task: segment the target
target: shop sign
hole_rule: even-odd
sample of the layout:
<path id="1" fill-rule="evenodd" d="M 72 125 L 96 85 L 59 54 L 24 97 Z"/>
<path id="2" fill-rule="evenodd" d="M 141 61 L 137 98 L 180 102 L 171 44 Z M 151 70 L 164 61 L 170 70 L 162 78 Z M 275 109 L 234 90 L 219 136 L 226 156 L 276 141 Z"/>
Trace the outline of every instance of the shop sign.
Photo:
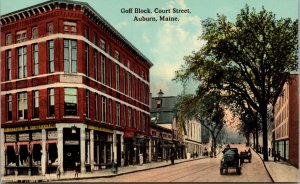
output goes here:
<path id="1" fill-rule="evenodd" d="M 32 140 L 41 140 L 42 138 L 42 133 L 40 132 L 33 132 L 32 135 Z"/>
<path id="2" fill-rule="evenodd" d="M 5 141 L 8 142 L 16 142 L 16 134 L 6 134 L 5 137 Z"/>
<path id="3" fill-rule="evenodd" d="M 79 145 L 79 141 L 77 140 L 66 140 L 65 143 L 65 145 Z"/>
<path id="4" fill-rule="evenodd" d="M 47 139 L 57 139 L 57 131 L 56 130 L 54 131 L 47 131 Z"/>
<path id="5" fill-rule="evenodd" d="M 100 131 L 109 133 L 113 133 L 113 130 L 107 129 L 107 128 L 92 126 L 93 125 L 88 125 L 87 128 L 90 129 Z"/>
<path id="6" fill-rule="evenodd" d="M 48 124 L 46 125 L 40 125 L 28 126 L 22 127 L 8 128 L 4 128 L 4 132 L 13 132 L 24 131 L 33 130 L 37 130 L 46 129 L 55 128 L 55 125 L 53 124 Z"/>
<path id="7" fill-rule="evenodd" d="M 20 133 L 19 136 L 19 141 L 29 141 L 30 140 L 29 135 L 29 133 Z"/>

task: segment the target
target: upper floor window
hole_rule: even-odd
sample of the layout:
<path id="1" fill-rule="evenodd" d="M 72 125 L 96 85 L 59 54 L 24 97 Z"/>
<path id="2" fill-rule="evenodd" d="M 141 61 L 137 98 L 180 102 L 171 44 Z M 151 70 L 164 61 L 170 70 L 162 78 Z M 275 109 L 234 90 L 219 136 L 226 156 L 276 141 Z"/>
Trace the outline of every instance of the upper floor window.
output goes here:
<path id="1" fill-rule="evenodd" d="M 117 103 L 116 108 L 116 113 L 117 119 L 116 117 L 117 120 L 117 124 L 116 122 L 117 126 L 120 126 L 120 113 L 121 115 L 120 103 Z"/>
<path id="2" fill-rule="evenodd" d="M 119 92 L 120 88 L 120 69 L 119 65 L 116 65 L 116 88 Z"/>
<path id="3" fill-rule="evenodd" d="M 53 28 L 53 23 L 51 22 L 49 23 L 47 23 L 47 32 L 49 35 L 54 33 Z"/>
<path id="4" fill-rule="evenodd" d="M 54 95 L 54 90 L 55 89 L 52 88 L 48 89 L 48 116 L 50 117 L 54 117 L 55 115 L 55 108 L 54 97 L 55 93 Z"/>
<path id="5" fill-rule="evenodd" d="M 84 38 L 85 36 L 88 40 L 89 38 L 89 28 L 86 26 L 84 26 Z"/>
<path id="6" fill-rule="evenodd" d="M 131 128 L 132 121 L 131 123 L 132 119 L 132 116 L 131 111 L 132 113 L 131 108 L 128 108 L 128 127 Z"/>
<path id="7" fill-rule="evenodd" d="M 127 115 L 126 110 L 126 106 L 124 106 L 123 118 L 124 122 L 124 127 L 126 127 L 126 118 L 127 120 L 126 115 Z"/>
<path id="8" fill-rule="evenodd" d="M 86 90 L 86 115 L 85 113 L 87 119 L 88 118 L 90 117 L 90 106 L 89 108 L 90 102 L 90 94 L 89 90 Z"/>
<path id="9" fill-rule="evenodd" d="M 109 103 L 109 122 L 112 123 L 113 123 L 112 116 L 112 101 L 110 98 Z"/>
<path id="10" fill-rule="evenodd" d="M 23 78 L 27 77 L 27 50 L 26 46 L 22 47 L 19 47 L 18 50 L 18 78 Z"/>
<path id="11" fill-rule="evenodd" d="M 49 73 L 53 73 L 54 71 L 54 42 L 55 41 L 51 40 L 47 42 L 47 46 L 48 60 L 48 66 L 49 64 L 48 68 L 49 67 L 48 69 Z"/>
<path id="12" fill-rule="evenodd" d="M 11 50 L 7 50 L 6 53 L 6 63 L 7 67 L 6 78 L 7 80 L 11 80 Z"/>
<path id="13" fill-rule="evenodd" d="M 24 93 L 18 93 L 18 119 L 20 120 L 27 119 L 27 113 L 28 109 L 27 100 L 27 92 L 22 92 Z"/>
<path id="14" fill-rule="evenodd" d="M 105 83 L 106 79 L 105 75 L 106 77 L 106 58 L 102 53 L 101 56 L 101 81 L 104 85 Z"/>
<path id="15" fill-rule="evenodd" d="M 32 30 L 32 39 L 34 39 L 38 37 L 38 28 L 37 27 L 33 27 Z"/>
<path id="16" fill-rule="evenodd" d="M 12 38 L 11 33 L 7 34 L 6 35 L 6 41 L 5 39 L 6 43 L 4 44 L 9 45 L 12 43 Z"/>
<path id="17" fill-rule="evenodd" d="M 97 35 L 94 31 L 93 43 L 96 45 L 97 45 Z"/>
<path id="18" fill-rule="evenodd" d="M 128 78 L 127 76 L 128 82 L 127 81 L 128 88 L 128 95 L 131 96 L 132 96 L 131 85 L 131 75 L 128 71 Z"/>
<path id="19" fill-rule="evenodd" d="M 95 93 L 95 120 L 97 120 L 98 122 L 99 118 L 99 114 L 98 101 L 98 94 Z"/>
<path id="20" fill-rule="evenodd" d="M 105 123 L 106 121 L 106 97 L 102 97 L 102 122 Z"/>
<path id="21" fill-rule="evenodd" d="M 115 52 L 114 58 L 119 61 L 119 53 L 116 49 Z"/>
<path id="22" fill-rule="evenodd" d="M 19 43 L 27 40 L 26 34 L 26 30 L 21 30 L 23 31 L 18 31 L 16 35 L 16 43 Z"/>
<path id="23" fill-rule="evenodd" d="M 64 72 L 69 73 L 76 73 L 77 71 L 77 42 L 76 40 L 72 40 L 64 39 Z"/>
<path id="24" fill-rule="evenodd" d="M 94 49 L 94 74 L 95 78 L 94 76 L 95 80 L 98 80 L 98 59 L 97 54 L 98 56 L 97 51 L 98 50 Z"/>
<path id="25" fill-rule="evenodd" d="M 7 105 L 6 110 L 7 108 L 7 121 L 11 121 L 12 119 L 12 95 L 10 94 L 6 96 L 7 100 Z"/>
<path id="26" fill-rule="evenodd" d="M 77 89 L 75 88 L 64 88 L 64 115 L 76 116 L 77 114 Z"/>
<path id="27" fill-rule="evenodd" d="M 77 31 L 76 27 L 76 23 L 75 22 L 65 21 L 64 22 L 64 32 L 71 33 L 76 33 Z"/>
<path id="28" fill-rule="evenodd" d="M 111 47 L 109 43 L 107 46 L 107 52 L 110 56 L 111 54 Z"/>
<path id="29" fill-rule="evenodd" d="M 86 63 L 85 73 L 88 77 L 89 75 L 89 46 L 86 42 L 85 47 L 85 65 Z"/>
<path id="30" fill-rule="evenodd" d="M 33 118 L 38 118 L 39 116 L 39 91 L 33 91 Z"/>
<path id="31" fill-rule="evenodd" d="M 32 53 L 33 57 L 33 73 L 34 75 L 38 75 L 38 63 L 39 65 L 38 56 L 38 44 L 34 44 L 33 47 L 33 51 L 32 49 L 33 55 Z"/>
<path id="32" fill-rule="evenodd" d="M 105 51 L 105 41 L 102 39 L 100 39 L 100 48 Z"/>

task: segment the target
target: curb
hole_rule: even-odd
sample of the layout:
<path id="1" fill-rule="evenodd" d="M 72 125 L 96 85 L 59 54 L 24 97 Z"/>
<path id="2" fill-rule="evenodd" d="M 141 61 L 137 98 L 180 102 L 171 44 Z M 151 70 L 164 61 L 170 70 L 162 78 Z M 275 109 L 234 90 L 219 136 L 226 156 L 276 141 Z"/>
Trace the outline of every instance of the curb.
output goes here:
<path id="1" fill-rule="evenodd" d="M 263 163 L 264 166 L 268 174 L 272 181 L 272 183 L 276 183 L 275 182 L 268 169 L 267 168 L 263 159 L 258 153 L 251 148 L 253 152 L 255 152 L 259 157 Z"/>
<path id="2" fill-rule="evenodd" d="M 4 181 L 2 179 L 2 182 L 7 183 L 26 182 L 31 182 L 29 183 L 40 182 L 57 182 L 61 181 L 78 180 L 90 179 L 103 178 L 110 178 L 127 174 L 135 173 L 136 172 L 145 171 L 153 169 L 161 168 L 169 166 L 172 166 L 172 164 L 165 164 L 167 165 L 163 165 L 155 167 L 147 168 L 138 170 L 134 170 L 121 173 L 115 174 L 106 175 L 102 176 L 91 176 L 76 178 L 69 178 L 57 179 L 53 179 L 29 180 L 18 180 L 8 181 L 10 180 Z M 182 163 L 189 162 L 202 159 L 209 158 L 207 157 L 201 157 L 203 158 L 198 158 L 186 160 L 178 163 L 174 163 L 174 165 L 180 164 Z"/>

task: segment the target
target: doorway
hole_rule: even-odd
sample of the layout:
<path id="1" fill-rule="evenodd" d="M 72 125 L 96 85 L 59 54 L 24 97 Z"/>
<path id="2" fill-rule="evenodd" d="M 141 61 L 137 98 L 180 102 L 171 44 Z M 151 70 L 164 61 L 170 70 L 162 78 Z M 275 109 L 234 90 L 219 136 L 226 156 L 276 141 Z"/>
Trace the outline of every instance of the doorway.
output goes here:
<path id="1" fill-rule="evenodd" d="M 63 131 L 63 165 L 64 171 L 74 171 L 75 169 L 75 162 L 80 162 L 80 129 L 78 128 L 64 128 Z"/>

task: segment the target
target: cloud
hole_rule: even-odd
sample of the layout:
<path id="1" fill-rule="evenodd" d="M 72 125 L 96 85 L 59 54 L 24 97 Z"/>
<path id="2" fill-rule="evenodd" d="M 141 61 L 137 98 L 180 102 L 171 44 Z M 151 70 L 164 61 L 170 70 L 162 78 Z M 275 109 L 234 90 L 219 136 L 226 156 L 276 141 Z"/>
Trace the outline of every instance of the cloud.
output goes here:
<path id="1" fill-rule="evenodd" d="M 121 29 L 127 26 L 128 24 L 128 22 L 127 21 L 123 21 L 121 22 L 120 22 L 116 24 L 116 28 Z"/>
<path id="2" fill-rule="evenodd" d="M 143 40 L 147 43 L 150 43 L 150 40 L 147 33 L 145 31 L 142 35 Z"/>
<path id="3" fill-rule="evenodd" d="M 192 14 L 168 14 L 171 16 L 177 16 L 180 20 L 176 22 L 161 22 L 161 26 L 156 31 L 156 33 L 151 33 L 155 37 L 152 39 L 157 41 L 152 43 L 150 51 L 153 55 L 154 60 L 153 61 L 154 65 L 151 69 L 151 91 L 154 97 L 157 93 L 161 88 L 163 90 L 166 96 L 179 95 L 182 91 L 182 85 L 171 80 L 175 77 L 175 71 L 179 69 L 184 62 L 183 57 L 187 55 L 191 54 L 191 52 L 199 49 L 203 43 L 202 41 L 197 38 L 202 34 L 201 18 Z M 165 8 L 176 8 L 185 9 L 189 8 L 183 0 L 168 1 Z M 195 87 L 188 89 L 195 89 Z"/>

